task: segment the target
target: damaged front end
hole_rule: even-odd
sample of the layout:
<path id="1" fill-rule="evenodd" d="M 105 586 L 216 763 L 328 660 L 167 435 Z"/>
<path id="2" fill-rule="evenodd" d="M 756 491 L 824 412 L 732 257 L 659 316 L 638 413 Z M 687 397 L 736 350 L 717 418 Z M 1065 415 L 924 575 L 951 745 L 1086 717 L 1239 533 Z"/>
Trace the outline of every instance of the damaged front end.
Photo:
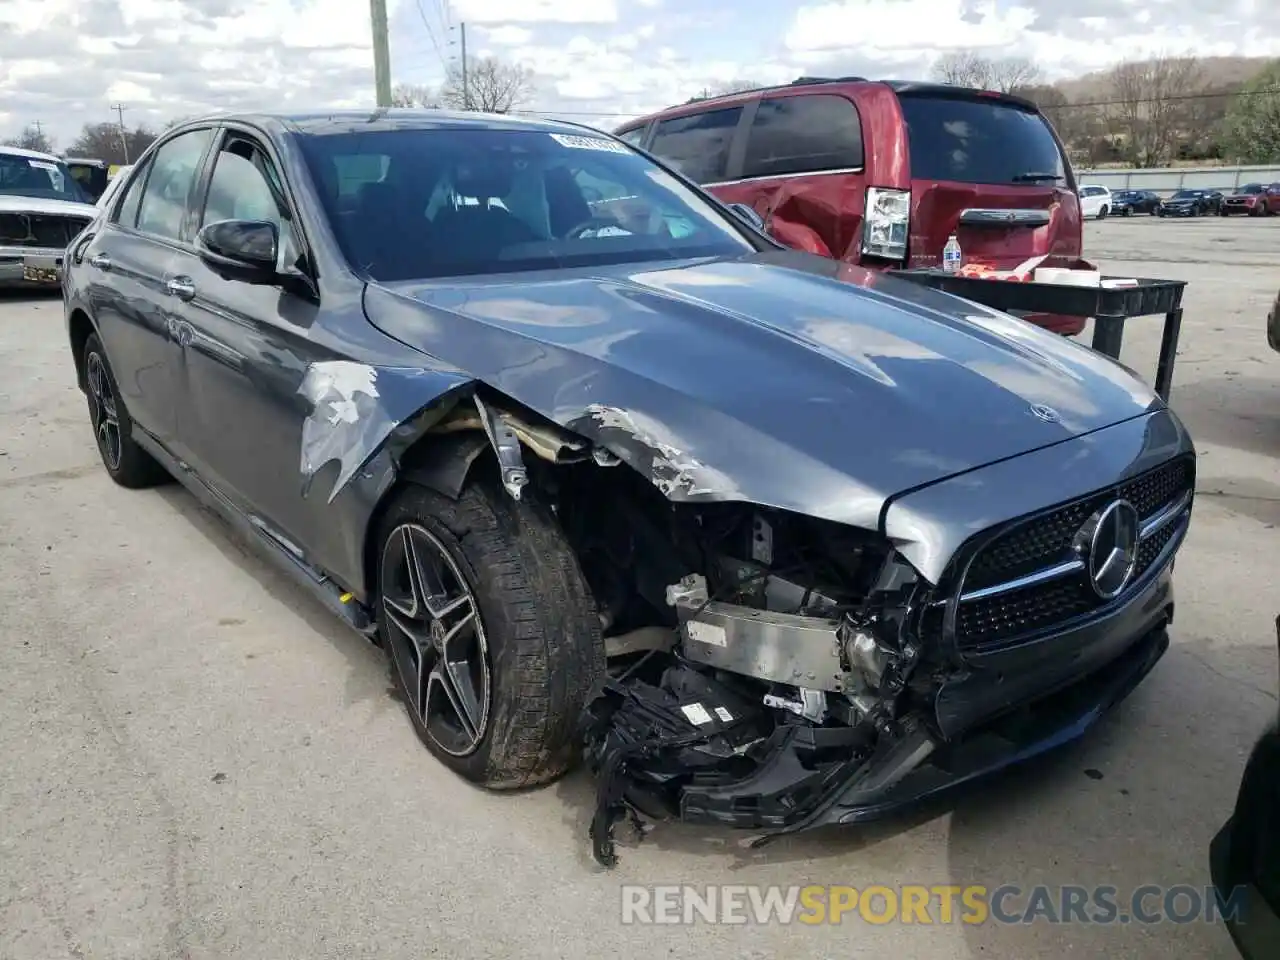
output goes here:
<path id="1" fill-rule="evenodd" d="M 1131 481 L 979 537 L 960 551 L 936 584 L 925 579 L 884 539 L 865 531 L 791 514 L 725 505 L 715 512 L 698 511 L 693 526 L 703 559 L 699 571 L 668 581 L 663 598 L 674 630 L 671 644 L 617 666 L 581 719 L 586 759 L 599 781 L 591 831 L 595 857 L 606 866 L 615 861 L 612 825 L 625 815 L 719 825 L 755 831 L 754 846 L 788 833 L 880 817 L 1074 739 L 1138 684 L 1168 647 L 1166 627 L 1172 618 L 1171 563 L 1189 522 L 1191 463 L 1176 459 Z M 1084 558 L 1035 569 L 1047 557 L 1089 557 L 1087 538 L 1109 514 L 1116 497 L 1143 517 L 1124 595 L 1102 597 L 1090 587 Z M 992 584 L 992 571 L 1009 562 L 1025 575 Z"/>
<path id="2" fill-rule="evenodd" d="M 754 513 L 708 548 L 723 551 L 711 559 L 707 574 L 691 573 L 666 587 L 664 598 L 674 620 L 676 641 L 668 649 L 652 650 L 620 668 L 583 714 L 587 761 L 599 779 L 598 805 L 591 829 L 596 858 L 604 864 L 613 863 L 612 823 L 624 814 L 787 832 L 821 819 L 824 808 L 863 776 L 886 788 L 925 758 L 935 745 L 920 718 L 910 714 L 910 690 L 930 668 L 916 634 L 933 590 L 893 550 L 872 535 L 805 518 Z M 698 529 L 715 531 L 715 520 L 704 519 Z"/>

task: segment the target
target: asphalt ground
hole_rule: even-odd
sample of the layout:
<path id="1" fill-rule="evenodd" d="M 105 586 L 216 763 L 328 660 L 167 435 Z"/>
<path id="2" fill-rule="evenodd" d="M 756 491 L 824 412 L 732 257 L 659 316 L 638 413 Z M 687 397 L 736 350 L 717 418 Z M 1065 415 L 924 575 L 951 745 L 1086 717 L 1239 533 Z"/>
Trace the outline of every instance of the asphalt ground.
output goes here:
<path id="1" fill-rule="evenodd" d="M 626 885 L 779 885 L 1019 887 L 1000 912 L 1022 913 L 1035 886 L 1114 887 L 1122 913 L 1141 886 L 1205 888 L 1208 841 L 1229 812 L 1247 751 L 1276 708 L 1275 571 L 1280 565 L 1280 357 L 1266 347 L 1263 318 L 1280 282 L 1280 219 L 1160 221 L 1139 217 L 1088 224 L 1086 251 L 1112 273 L 1190 280 L 1172 403 L 1193 430 L 1201 456 L 1194 528 L 1179 558 L 1173 647 L 1151 676 L 1085 740 L 922 814 L 869 827 L 809 835 L 750 852 L 730 832 L 661 825 L 607 873 L 593 865 L 586 837 L 593 785 L 583 773 L 525 795 L 490 796 L 461 783 L 422 750 L 391 691 L 383 657 L 238 543 L 179 486 L 137 493 L 114 487 L 100 467 L 72 369 L 57 299 L 0 299 L 0 848 L 0 958 L 7 960 L 229 958 L 260 960 L 451 957 L 802 958 L 1230 958 L 1233 950 L 1220 924 L 1204 922 L 1025 923 L 943 921 L 937 903 L 912 923 L 880 922 L 884 901 L 837 924 L 624 923 Z M 1123 360 L 1153 374 L 1160 322 L 1133 321 Z M 1185 888 L 1175 912 L 1192 911 Z M 1159 892 L 1142 902 L 1158 914 Z"/>

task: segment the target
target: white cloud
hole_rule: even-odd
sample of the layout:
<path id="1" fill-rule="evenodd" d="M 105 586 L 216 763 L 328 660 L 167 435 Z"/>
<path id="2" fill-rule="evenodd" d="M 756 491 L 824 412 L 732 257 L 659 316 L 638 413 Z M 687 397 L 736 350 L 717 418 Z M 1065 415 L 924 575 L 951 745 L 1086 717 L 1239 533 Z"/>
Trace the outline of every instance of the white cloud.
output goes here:
<path id="1" fill-rule="evenodd" d="M 454 0 L 455 19 L 471 23 L 612 23 L 618 20 L 618 10 L 614 0 Z"/>
<path id="2" fill-rule="evenodd" d="M 451 19 L 475 30 L 472 52 L 523 62 L 537 73 L 537 95 L 528 106 L 613 128 L 625 119 L 686 100 L 705 88 L 732 81 L 787 82 L 805 73 L 835 72 L 892 77 L 923 77 L 937 54 L 964 47 L 1029 56 L 1053 79 L 1103 68 L 1123 57 L 1191 49 L 1202 55 L 1280 55 L 1280 4 L 1273 0 L 1215 0 L 1212 16 L 1192 0 L 1006 0 L 776 0 L 767 17 L 743 17 L 725 0 L 451 0 Z M 0 139 L 37 120 L 66 147 L 85 123 L 112 120 L 111 103 L 126 104 L 125 122 L 160 126 L 173 117 L 219 111 L 372 105 L 374 97 L 368 5 L 362 0 L 0 0 Z M 395 81 L 439 83 L 446 57 L 459 51 L 445 46 L 440 0 L 389 0 Z M 433 16 L 433 39 L 422 22 Z"/>
<path id="3" fill-rule="evenodd" d="M 502 26 L 481 28 L 488 41 L 499 46 L 520 46 L 529 44 L 533 38 L 532 32 L 526 28 L 507 24 Z"/>

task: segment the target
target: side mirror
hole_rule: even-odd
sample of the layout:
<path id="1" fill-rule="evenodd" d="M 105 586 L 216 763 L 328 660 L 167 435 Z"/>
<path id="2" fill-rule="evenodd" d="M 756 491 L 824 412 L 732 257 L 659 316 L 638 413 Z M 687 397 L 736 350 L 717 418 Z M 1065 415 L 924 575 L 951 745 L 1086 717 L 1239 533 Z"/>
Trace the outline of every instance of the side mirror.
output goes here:
<path id="1" fill-rule="evenodd" d="M 731 203 L 727 205 L 738 217 L 746 222 L 759 232 L 765 232 L 765 224 L 763 219 L 751 206 L 741 203 Z"/>
<path id="2" fill-rule="evenodd" d="M 199 231 L 196 238 L 196 248 L 201 259 L 219 272 L 231 278 L 250 283 L 273 283 L 278 280 L 277 267 L 279 247 L 279 230 L 273 222 L 254 220 L 223 220 L 208 224 Z"/>

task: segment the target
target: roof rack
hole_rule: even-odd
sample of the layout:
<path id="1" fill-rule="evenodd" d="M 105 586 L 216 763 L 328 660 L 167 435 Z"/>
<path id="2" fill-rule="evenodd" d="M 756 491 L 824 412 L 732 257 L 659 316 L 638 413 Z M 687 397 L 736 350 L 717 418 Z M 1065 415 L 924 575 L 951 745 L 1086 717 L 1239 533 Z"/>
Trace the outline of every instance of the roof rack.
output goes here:
<path id="1" fill-rule="evenodd" d="M 865 82 L 867 78 L 859 76 L 829 77 L 824 77 L 802 76 L 793 81 L 790 85 L 804 85 L 824 83 L 859 82 Z"/>

